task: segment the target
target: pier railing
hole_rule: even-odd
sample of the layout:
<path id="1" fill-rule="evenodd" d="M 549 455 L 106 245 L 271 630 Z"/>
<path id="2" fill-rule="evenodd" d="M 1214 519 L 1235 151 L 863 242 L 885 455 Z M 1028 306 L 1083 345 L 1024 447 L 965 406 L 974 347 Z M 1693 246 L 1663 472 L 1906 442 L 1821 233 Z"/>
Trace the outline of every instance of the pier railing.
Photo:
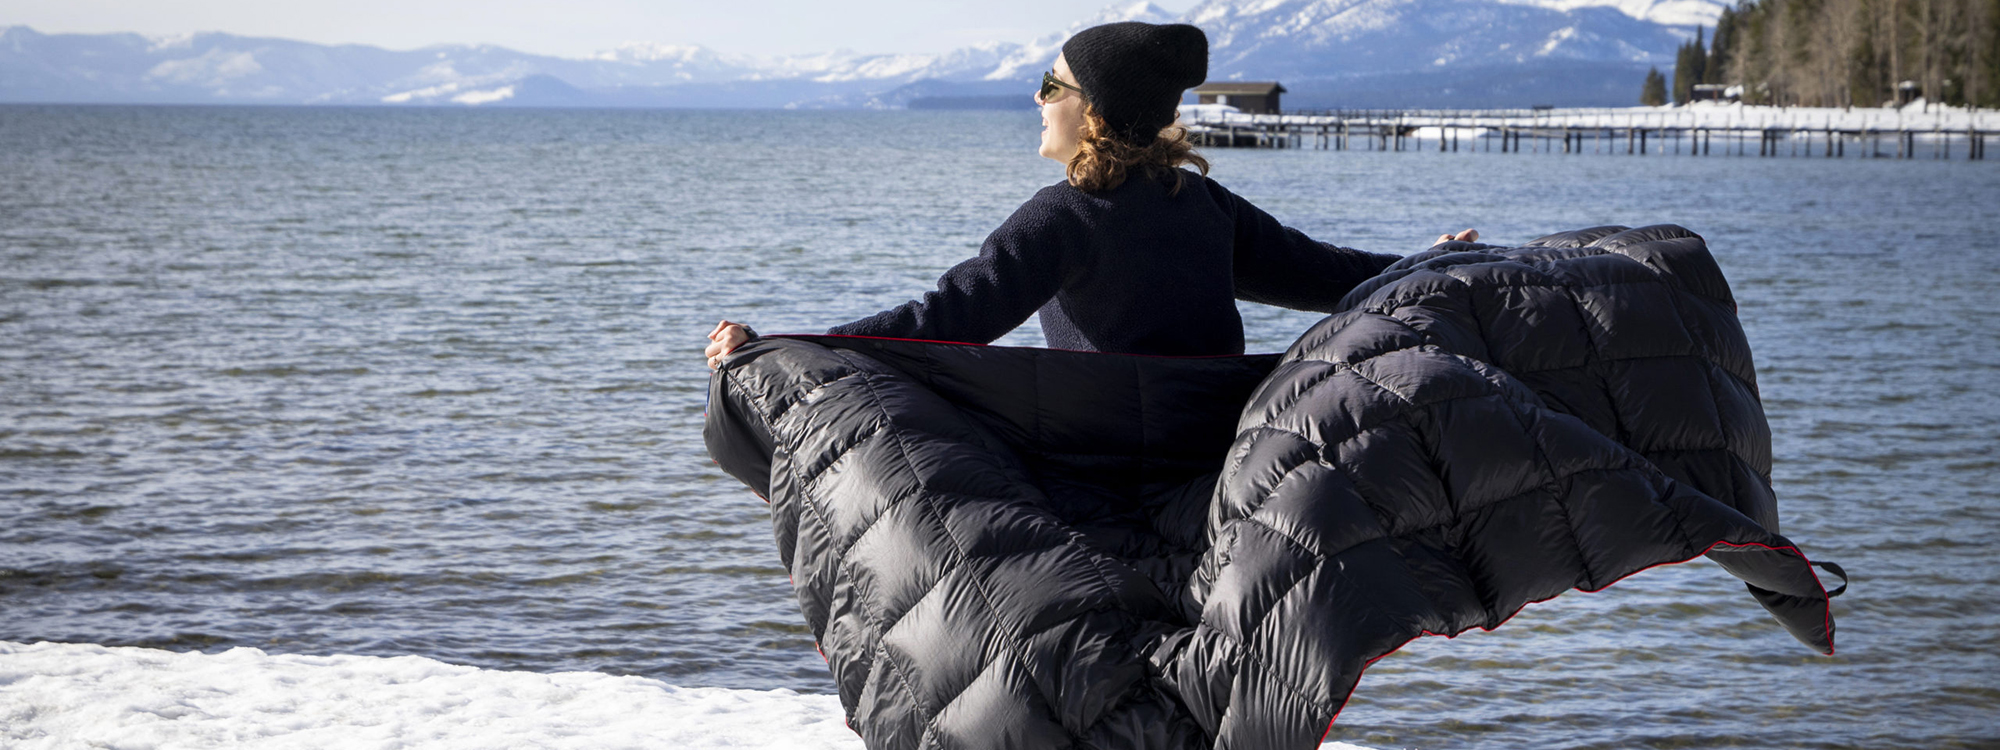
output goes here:
<path id="1" fill-rule="evenodd" d="M 1847 157 L 1850 146 L 1864 157 L 1949 159 L 1962 148 L 1967 160 L 1983 160 L 1989 140 L 2000 135 L 2000 111 L 1939 108 L 1928 113 L 1893 109 L 1824 109 L 1694 105 L 1689 107 L 1625 109 L 1416 110 L 1337 110 L 1288 113 L 1280 115 L 1204 114 L 1183 120 L 1197 145 L 1211 147 L 1292 148 L 1393 151 L 1432 149 L 1439 151 L 1481 150 L 1508 153 L 1591 153 L 1729 155 Z"/>

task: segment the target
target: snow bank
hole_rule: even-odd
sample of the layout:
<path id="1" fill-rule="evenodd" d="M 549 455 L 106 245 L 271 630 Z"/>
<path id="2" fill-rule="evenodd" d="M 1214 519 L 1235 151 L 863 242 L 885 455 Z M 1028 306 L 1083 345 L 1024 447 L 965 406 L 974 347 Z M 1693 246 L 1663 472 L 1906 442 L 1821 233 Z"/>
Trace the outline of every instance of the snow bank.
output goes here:
<path id="1" fill-rule="evenodd" d="M 863 742 L 846 728 L 837 697 L 792 692 L 678 687 L 650 679 L 581 672 L 547 674 L 477 669 L 415 656 L 396 657 L 271 655 L 248 647 L 212 654 L 78 644 L 0 642 L 0 746 L 11 750 L 215 748 L 534 748 L 819 749 L 861 750 Z M 1342 743 L 1328 743 L 1327 750 L 1367 750 Z"/>
<path id="2" fill-rule="evenodd" d="M 127 750 L 182 748 L 592 748 L 761 748 L 861 750 L 861 740 L 845 727 L 837 697 L 792 692 L 677 687 L 649 679 L 579 672 L 548 674 L 477 669 L 415 656 L 396 657 L 271 655 L 247 647 L 211 654 L 74 644 L 0 642 L 0 747 L 21 750 L 112 747 Z"/>

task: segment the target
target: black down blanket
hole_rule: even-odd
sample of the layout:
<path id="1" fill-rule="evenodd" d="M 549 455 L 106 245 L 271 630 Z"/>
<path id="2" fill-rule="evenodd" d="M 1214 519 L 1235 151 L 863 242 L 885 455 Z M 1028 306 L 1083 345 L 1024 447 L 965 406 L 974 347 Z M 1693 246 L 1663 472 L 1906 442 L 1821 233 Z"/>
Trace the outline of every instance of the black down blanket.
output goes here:
<path id="1" fill-rule="evenodd" d="M 1706 555 L 1728 571 L 1802 643 L 1831 654 L 1834 630 L 1826 594 L 1802 552 L 1777 532 L 1768 430 L 1730 290 L 1700 237 L 1675 226 L 1573 231 L 1512 249 L 1456 244 L 1406 259 L 1355 292 L 1282 355 L 1166 358 L 844 337 L 770 337 L 739 348 L 712 377 L 706 439 L 717 463 L 771 502 L 778 549 L 855 728 L 872 748 L 1308 748 L 1321 740 L 1368 663 L 1419 636 L 1496 627 L 1525 605 L 1573 589 L 1598 590 L 1641 569 Z"/>

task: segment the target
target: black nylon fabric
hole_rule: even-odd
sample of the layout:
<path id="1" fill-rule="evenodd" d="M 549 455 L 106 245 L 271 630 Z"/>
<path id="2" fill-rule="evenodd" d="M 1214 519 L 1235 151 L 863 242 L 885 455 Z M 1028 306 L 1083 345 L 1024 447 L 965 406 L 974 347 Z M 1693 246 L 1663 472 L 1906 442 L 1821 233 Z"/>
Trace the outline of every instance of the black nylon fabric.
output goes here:
<path id="1" fill-rule="evenodd" d="M 1826 595 L 1801 552 L 1778 533 L 1767 427 L 1730 291 L 1700 237 L 1677 227 L 1583 229 L 1508 249 L 1453 243 L 1393 265 L 1279 356 L 1164 358 L 845 337 L 774 338 L 750 342 L 726 359 L 712 380 L 706 440 L 720 466 L 771 501 L 778 547 L 855 728 L 871 748 L 1306 748 L 1323 737 L 1367 664 L 1417 636 L 1496 627 L 1523 606 L 1573 589 L 1598 590 L 1642 568 L 1708 555 L 1731 573 L 1802 643 L 1831 654 L 1834 629 Z"/>

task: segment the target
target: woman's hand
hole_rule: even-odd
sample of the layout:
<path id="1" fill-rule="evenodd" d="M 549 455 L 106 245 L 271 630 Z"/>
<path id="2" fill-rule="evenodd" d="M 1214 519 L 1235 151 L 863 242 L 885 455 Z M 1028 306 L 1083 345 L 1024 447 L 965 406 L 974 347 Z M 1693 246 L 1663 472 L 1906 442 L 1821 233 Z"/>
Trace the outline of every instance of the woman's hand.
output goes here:
<path id="1" fill-rule="evenodd" d="M 709 369 L 715 369 L 719 358 L 729 353 L 755 336 L 749 328 L 743 324 L 722 320 L 708 336 L 710 342 L 704 351 Z"/>
<path id="2" fill-rule="evenodd" d="M 1434 245 L 1452 241 L 1474 242 L 1477 241 L 1480 235 L 1476 229 L 1468 229 L 1456 234 L 1445 234 L 1440 236 Z"/>

